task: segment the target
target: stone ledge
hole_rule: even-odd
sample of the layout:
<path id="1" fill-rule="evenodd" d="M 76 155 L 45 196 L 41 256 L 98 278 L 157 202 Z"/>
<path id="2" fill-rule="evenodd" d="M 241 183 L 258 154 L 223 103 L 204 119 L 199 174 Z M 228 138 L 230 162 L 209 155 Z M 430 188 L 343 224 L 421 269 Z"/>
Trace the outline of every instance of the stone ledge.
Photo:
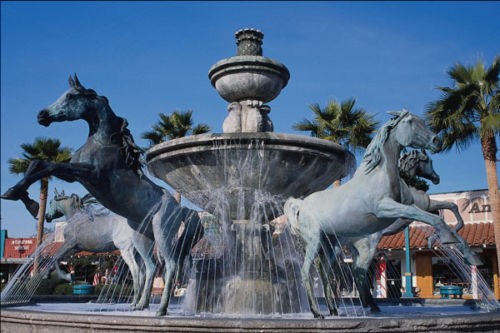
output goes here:
<path id="1" fill-rule="evenodd" d="M 287 332 L 340 332 L 348 330 L 350 332 L 492 332 L 500 332 L 500 315 L 496 313 L 434 317 L 406 318 L 356 318 L 315 320 L 315 319 L 292 320 L 288 319 L 245 319 L 223 318 L 177 317 L 165 317 L 159 318 L 128 316 L 111 316 L 30 311 L 23 311 L 12 309 L 2 309 L 0 318 L 1 326 L 1 332 L 14 332 L 18 333 L 29 332 L 79 332 L 118 332 L 122 331 L 161 332 Z"/>

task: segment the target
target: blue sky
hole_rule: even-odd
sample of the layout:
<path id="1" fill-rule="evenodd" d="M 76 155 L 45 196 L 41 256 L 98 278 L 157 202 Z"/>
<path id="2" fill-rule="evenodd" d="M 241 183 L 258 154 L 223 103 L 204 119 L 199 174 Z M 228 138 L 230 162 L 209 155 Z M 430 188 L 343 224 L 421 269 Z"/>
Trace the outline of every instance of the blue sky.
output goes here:
<path id="1" fill-rule="evenodd" d="M 47 128 L 36 123 L 37 112 L 54 101 L 68 88 L 67 77 L 75 71 L 84 85 L 108 97 L 115 113 L 128 119 L 130 129 L 139 145 L 146 146 L 140 135 L 157 121 L 159 112 L 193 109 L 195 122 L 209 123 L 214 132 L 221 132 L 227 104 L 212 87 L 207 76 L 210 66 L 221 59 L 236 55 L 234 31 L 251 26 L 264 32 L 263 55 L 282 61 L 291 71 L 290 81 L 277 99 L 269 103 L 276 132 L 304 134 L 293 131 L 293 124 L 312 115 L 307 105 L 314 103 L 325 105 L 329 99 L 357 98 L 357 105 L 376 115 L 380 122 L 388 120 L 387 110 L 399 110 L 404 107 L 417 114 L 422 114 L 427 104 L 440 96 L 435 87 L 450 84 L 445 71 L 457 62 L 471 64 L 480 59 L 489 64 L 500 52 L 500 2 L 353 2 L 35 2 L 1 2 L 1 193 L 21 178 L 8 172 L 7 159 L 21 155 L 20 144 L 33 142 L 36 136 L 58 137 L 66 145 L 76 149 L 84 143 L 88 134 L 84 121 L 56 123 Z M 433 156 L 435 169 L 441 176 L 441 185 L 431 185 L 431 193 L 487 188 L 485 170 L 479 144 L 474 144 L 460 153 L 455 150 Z M 21 203 L 0 200 L 2 229 L 8 229 L 10 237 L 35 234 L 35 222 Z M 69 184 L 56 179 L 50 183 L 50 197 L 54 187 L 83 195 L 86 191 L 78 184 Z M 37 182 L 30 189 L 31 197 L 38 198 L 39 186 Z"/>

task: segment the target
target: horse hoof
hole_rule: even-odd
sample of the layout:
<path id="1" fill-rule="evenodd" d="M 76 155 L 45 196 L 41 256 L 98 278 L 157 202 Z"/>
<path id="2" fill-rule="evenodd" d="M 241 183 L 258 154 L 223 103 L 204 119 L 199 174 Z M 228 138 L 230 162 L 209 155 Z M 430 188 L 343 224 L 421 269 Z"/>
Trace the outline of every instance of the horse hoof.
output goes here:
<path id="1" fill-rule="evenodd" d="M 16 200 L 20 200 L 23 195 L 23 193 L 21 193 L 13 187 L 10 187 L 1 197 L 2 199 L 16 201 Z M 28 195 L 26 191 L 25 192 L 26 196 Z"/>
<path id="2" fill-rule="evenodd" d="M 325 318 L 324 315 L 320 314 L 314 314 L 314 317 L 318 319 L 324 319 Z"/>
<path id="3" fill-rule="evenodd" d="M 145 309 L 145 306 L 140 304 L 138 305 L 136 305 L 134 309 L 136 311 L 140 311 Z"/>
<path id="4" fill-rule="evenodd" d="M 166 314 L 166 310 L 158 310 L 155 314 L 156 317 L 165 316 Z"/>

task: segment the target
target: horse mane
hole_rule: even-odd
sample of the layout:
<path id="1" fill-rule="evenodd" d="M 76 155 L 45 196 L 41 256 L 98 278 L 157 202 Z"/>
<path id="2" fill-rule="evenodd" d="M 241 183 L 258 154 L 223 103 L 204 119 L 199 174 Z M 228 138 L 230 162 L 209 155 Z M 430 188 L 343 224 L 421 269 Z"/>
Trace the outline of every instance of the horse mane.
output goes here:
<path id="1" fill-rule="evenodd" d="M 380 162 L 381 158 L 381 149 L 388 137 L 392 128 L 394 128 L 400 121 L 403 118 L 410 112 L 404 110 L 396 117 L 390 120 L 380 129 L 376 135 L 372 140 L 368 146 L 364 155 L 362 162 L 365 162 L 365 174 L 369 174 Z"/>
<path id="2" fill-rule="evenodd" d="M 410 170 L 412 170 L 416 165 L 419 161 L 424 161 L 428 160 L 429 157 L 427 155 L 416 150 L 411 150 L 413 151 L 403 153 L 399 160 L 399 167 L 401 171 L 407 174 L 410 174 Z"/>
<path id="3" fill-rule="evenodd" d="M 117 144 L 121 145 L 121 152 L 125 160 L 126 166 L 139 173 L 142 169 L 143 165 L 141 160 L 141 156 L 144 151 L 139 146 L 135 144 L 133 137 L 128 127 L 128 123 L 125 118 L 117 117 L 120 123 L 120 130 L 117 132 L 112 134 L 110 137 L 112 140 L 115 136 L 118 140 Z"/>
<path id="4" fill-rule="evenodd" d="M 76 194 L 73 193 L 69 198 L 71 198 L 70 207 L 77 210 L 81 213 L 86 214 L 90 220 L 94 221 L 93 220 L 95 216 L 106 216 L 110 213 L 108 209 L 99 204 L 99 202 L 89 193 L 85 195 L 85 196 L 81 198 Z M 97 207 L 91 206 L 94 204 L 98 204 L 101 206 Z"/>

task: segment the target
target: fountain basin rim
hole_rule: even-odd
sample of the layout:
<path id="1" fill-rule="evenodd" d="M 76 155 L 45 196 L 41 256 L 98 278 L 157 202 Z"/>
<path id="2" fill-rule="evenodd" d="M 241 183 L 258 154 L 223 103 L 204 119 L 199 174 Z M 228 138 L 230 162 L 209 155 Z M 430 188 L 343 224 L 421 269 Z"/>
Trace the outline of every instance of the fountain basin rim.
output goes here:
<path id="1" fill-rule="evenodd" d="M 256 132 L 252 133 L 211 133 L 188 136 L 163 142 L 152 147 L 145 154 L 146 161 L 149 162 L 159 155 L 188 148 L 198 147 L 202 150 L 207 149 L 203 146 L 208 146 L 212 147 L 215 142 L 230 142 L 239 146 L 243 146 L 248 144 L 255 143 L 256 140 L 263 143 L 263 150 L 269 145 L 278 146 L 286 146 L 316 150 L 328 154 L 350 154 L 354 158 L 351 152 L 340 145 L 327 140 L 300 135 L 284 133 L 270 132 Z"/>
<path id="2" fill-rule="evenodd" d="M 289 71 L 285 65 L 273 59 L 262 56 L 236 56 L 223 59 L 214 64 L 209 70 L 208 75 L 212 85 L 215 87 L 216 81 L 223 76 L 229 75 L 233 73 L 269 72 L 279 76 L 283 82 L 283 85 L 281 89 L 286 86 L 290 77 Z"/>
<path id="3" fill-rule="evenodd" d="M 221 317 L 216 318 L 198 317 L 182 317 L 174 316 L 160 317 L 126 316 L 69 313 L 20 310 L 14 310 L 2 308 L 1 317 L 2 329 L 8 331 L 27 331 L 50 330 L 54 332 L 82 332 L 96 329 L 103 332 L 138 331 L 177 331 L 188 332 L 193 331 L 233 332 L 237 330 L 241 332 L 301 332 L 334 331 L 365 332 L 399 332 L 422 331 L 444 332 L 457 331 L 473 331 L 494 332 L 500 326 L 500 318 L 497 313 L 485 313 L 465 315 L 426 316 L 416 318 L 401 317 L 363 318 L 340 318 L 320 320 L 316 319 L 284 319 L 280 318 L 272 319 Z"/>

